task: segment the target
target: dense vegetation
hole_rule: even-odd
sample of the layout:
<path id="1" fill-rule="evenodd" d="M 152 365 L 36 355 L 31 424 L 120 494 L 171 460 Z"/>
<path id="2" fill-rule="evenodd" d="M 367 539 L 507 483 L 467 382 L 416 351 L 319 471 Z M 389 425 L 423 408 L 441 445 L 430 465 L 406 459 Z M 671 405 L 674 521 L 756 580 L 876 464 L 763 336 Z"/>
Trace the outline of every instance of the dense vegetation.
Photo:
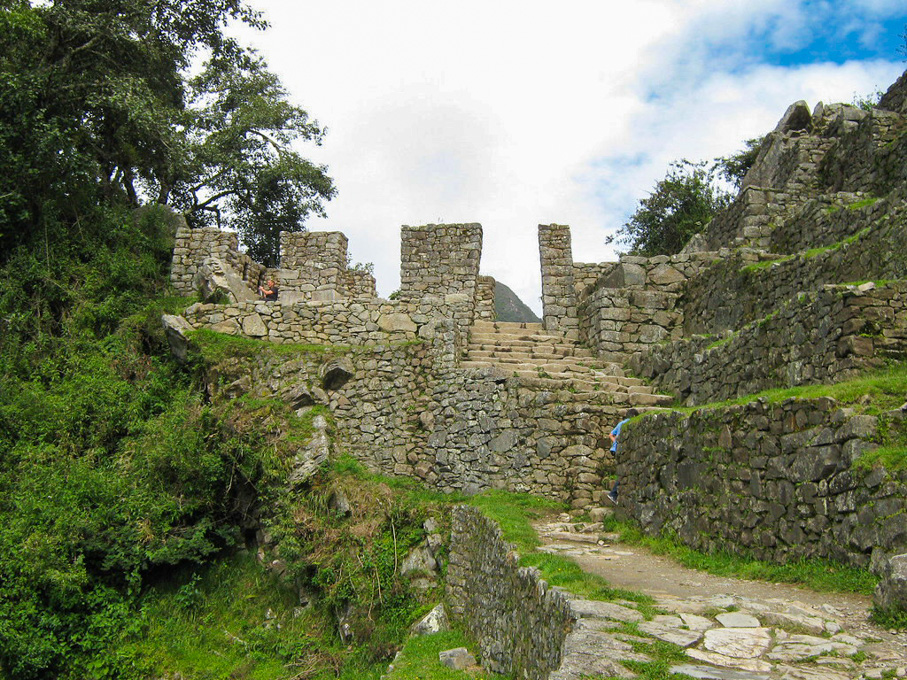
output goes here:
<path id="1" fill-rule="evenodd" d="M 744 141 L 745 148 L 728 156 L 717 158 L 710 164 L 704 161 L 696 163 L 684 160 L 671 163 L 665 177 L 657 182 L 649 195 L 639 201 L 636 211 L 620 229 L 606 239 L 606 243 L 616 243 L 627 246 L 631 254 L 649 257 L 678 253 L 694 235 L 702 232 L 715 215 L 730 204 L 733 197 L 728 188 L 739 189 L 747 172 L 758 156 L 764 138 L 757 138 Z"/>

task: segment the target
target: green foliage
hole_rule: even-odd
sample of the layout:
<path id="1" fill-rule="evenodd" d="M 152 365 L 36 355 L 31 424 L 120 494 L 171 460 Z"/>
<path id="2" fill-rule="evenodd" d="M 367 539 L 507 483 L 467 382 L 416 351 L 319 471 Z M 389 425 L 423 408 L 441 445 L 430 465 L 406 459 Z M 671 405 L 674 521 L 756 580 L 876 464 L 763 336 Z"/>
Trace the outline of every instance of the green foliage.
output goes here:
<path id="1" fill-rule="evenodd" d="M 641 200 L 636 211 L 617 233 L 607 238 L 608 243 L 615 242 L 628 245 L 631 253 L 642 257 L 678 253 L 692 236 L 702 231 L 717 212 L 728 205 L 731 198 L 714 183 L 715 168 L 707 168 L 705 162 L 695 163 L 683 160 L 672 163 L 665 178 L 656 183 L 654 190 L 648 197 Z"/>
<path id="2" fill-rule="evenodd" d="M 130 663 L 110 643 L 134 628 L 138 594 L 152 572 L 172 565 L 203 562 L 234 543 L 240 523 L 283 467 L 281 441 L 258 432 L 239 404 L 224 412 L 204 403 L 191 375 L 171 359 L 159 317 L 175 303 L 166 288 L 166 264 L 172 244 L 172 225 L 166 212 L 157 209 L 135 212 L 109 208 L 95 211 L 78 232 L 50 231 L 46 243 L 40 233 L 35 249 L 20 245 L 7 258 L 0 277 L 0 427 L 0 551 L 0 674 L 12 678 L 63 677 L 113 677 L 126 673 Z"/>
<path id="3" fill-rule="evenodd" d="M 231 20 L 262 29 L 264 21 L 241 0 L 59 0 L 43 3 L 5 0 L 0 19 L 0 262 L 7 252 L 41 234 L 47 245 L 57 230 L 78 232 L 99 212 L 113 205 L 170 204 L 186 212 L 193 223 L 204 223 L 225 214 L 244 235 L 253 255 L 271 261 L 276 229 L 299 230 L 308 213 L 322 213 L 322 201 L 331 199 L 335 190 L 323 167 L 308 163 L 292 146 L 298 139 L 319 143 L 323 131 L 300 108 L 289 103 L 279 82 L 257 55 L 241 47 L 222 31 Z M 203 53 L 207 58 L 200 75 L 191 79 L 189 70 Z"/>
<path id="4" fill-rule="evenodd" d="M 907 610 L 901 609 L 884 609 L 877 607 L 873 607 L 870 616 L 870 620 L 877 625 L 893 630 L 907 630 Z"/>
<path id="5" fill-rule="evenodd" d="M 503 677 L 485 672 L 478 673 L 453 670 L 440 663 L 439 652 L 460 647 L 471 647 L 472 643 L 460 631 L 448 631 L 430 635 L 426 635 L 410 638 L 402 649 L 399 657 L 394 660 L 394 670 L 386 676 L 390 680 L 423 680 L 427 678 L 434 680 L 465 680 L 472 678 L 479 680 L 487 678 Z"/>
<path id="6" fill-rule="evenodd" d="M 867 112 L 872 112 L 877 106 L 884 92 L 880 90 L 876 90 L 865 95 L 860 95 L 854 93 L 851 104 Z"/>
<path id="7" fill-rule="evenodd" d="M 747 555 L 720 551 L 707 553 L 689 548 L 671 535 L 651 536 L 645 535 L 637 525 L 612 518 L 606 519 L 606 530 L 620 532 L 622 542 L 643 546 L 660 555 L 666 555 L 687 567 L 718 575 L 775 582 L 803 584 L 822 592 L 851 592 L 871 594 L 878 580 L 866 570 L 858 569 L 830 561 L 818 559 L 803 560 L 782 565 L 754 559 Z"/>
<path id="8" fill-rule="evenodd" d="M 500 525 L 505 540 L 514 544 L 519 551 L 525 553 L 531 552 L 540 545 L 535 529 L 531 526 L 531 521 L 556 511 L 564 511 L 563 503 L 526 494 L 513 493 L 500 490 L 491 490 L 471 497 L 467 503 L 477 508 Z"/>

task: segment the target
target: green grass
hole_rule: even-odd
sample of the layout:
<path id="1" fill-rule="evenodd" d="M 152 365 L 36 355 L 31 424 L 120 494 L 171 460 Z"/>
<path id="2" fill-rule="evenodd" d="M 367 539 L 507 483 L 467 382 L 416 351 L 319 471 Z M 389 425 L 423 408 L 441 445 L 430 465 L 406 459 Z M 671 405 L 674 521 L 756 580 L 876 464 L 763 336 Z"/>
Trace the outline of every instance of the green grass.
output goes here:
<path id="1" fill-rule="evenodd" d="M 859 378 L 830 385 L 824 384 L 772 389 L 726 401 L 710 403 L 694 407 L 678 407 L 676 410 L 688 413 L 701 409 L 725 408 L 729 406 L 747 404 L 762 398 L 770 403 L 779 403 L 791 398 L 810 399 L 829 397 L 838 401 L 843 405 L 860 403 L 865 405 L 864 412 L 875 414 L 892 410 L 901 406 L 907 394 L 907 362 L 894 362 L 887 367 L 870 372 Z"/>
<path id="2" fill-rule="evenodd" d="M 907 610 L 902 609 L 898 610 L 884 610 L 874 607 L 871 612 L 870 619 L 875 624 L 889 629 L 896 630 L 907 631 Z"/>
<path id="3" fill-rule="evenodd" d="M 849 210 L 855 211 L 874 204 L 881 199 L 877 197 L 868 197 L 863 199 L 862 199 L 848 205 L 845 207 Z"/>
<path id="4" fill-rule="evenodd" d="M 656 554 L 668 556 L 684 566 L 717 575 L 779 583 L 802 584 L 820 592 L 851 592 L 871 595 L 879 579 L 866 570 L 850 567 L 826 560 L 813 559 L 784 564 L 776 564 L 725 551 L 707 553 L 690 548 L 667 536 L 654 537 L 643 534 L 638 526 L 612 519 L 606 521 L 606 530 L 620 532 L 622 542 L 645 547 Z"/>
<path id="5" fill-rule="evenodd" d="M 484 671 L 474 675 L 465 671 L 455 671 L 441 664 L 439 660 L 439 652 L 460 647 L 472 648 L 472 644 L 460 631 L 448 631 L 434 634 L 410 638 L 393 664 L 394 670 L 387 676 L 389 680 L 463 680 L 467 678 L 499 678 L 503 677 Z"/>
<path id="6" fill-rule="evenodd" d="M 189 332 L 188 336 L 200 349 L 203 358 L 207 361 L 215 363 L 233 357 L 241 357 L 258 356 L 265 352 L 277 355 L 294 355 L 302 353 L 330 354 L 344 354 L 350 352 L 352 348 L 344 345 L 325 345 L 294 343 L 274 343 L 269 341 L 220 333 L 204 328 Z"/>
<path id="7" fill-rule="evenodd" d="M 295 608 L 296 595 L 248 554 L 241 554 L 193 574 L 186 573 L 151 589 L 143 598 L 141 631 L 127 640 L 118 653 L 131 657 L 134 666 L 148 673 L 180 674 L 198 680 L 225 680 L 235 678 L 266 680 L 295 677 L 305 669 L 311 678 L 379 678 L 387 663 L 369 663 L 350 653 L 334 636 L 334 623 L 329 616 Z"/>
<path id="8" fill-rule="evenodd" d="M 505 540 L 514 544 L 521 553 L 531 552 L 541 545 L 537 535 L 530 522 L 547 514 L 564 511 L 565 507 L 562 503 L 549 499 L 497 490 L 491 490 L 467 499 L 468 504 L 477 508 L 500 525 Z"/>

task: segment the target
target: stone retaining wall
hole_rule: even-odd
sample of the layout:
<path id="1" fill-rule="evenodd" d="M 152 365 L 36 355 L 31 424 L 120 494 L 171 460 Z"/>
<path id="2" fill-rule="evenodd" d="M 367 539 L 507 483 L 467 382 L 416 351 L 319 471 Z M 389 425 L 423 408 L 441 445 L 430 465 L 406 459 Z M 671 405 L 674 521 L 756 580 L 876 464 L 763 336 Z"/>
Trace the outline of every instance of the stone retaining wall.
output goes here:
<path id="1" fill-rule="evenodd" d="M 293 304 L 259 301 L 226 305 L 194 304 L 186 310 L 183 315 L 194 328 L 205 328 L 218 332 L 264 339 L 279 343 L 335 344 L 361 346 L 370 346 L 419 340 L 423 327 L 434 322 L 439 318 L 448 318 L 457 313 L 457 305 L 446 306 L 439 300 L 427 298 L 417 303 L 405 303 L 377 298 L 328 302 L 300 302 Z"/>
<path id="2" fill-rule="evenodd" d="M 888 213 L 859 236 L 828 249 L 780 259 L 773 262 L 748 263 L 743 253 L 736 253 L 724 260 L 716 263 L 688 282 L 683 297 L 684 335 L 716 333 L 737 329 L 781 309 L 788 300 L 794 299 L 802 292 L 815 291 L 824 285 L 858 281 L 907 278 L 907 207 L 891 205 Z"/>
<path id="3" fill-rule="evenodd" d="M 694 276 L 719 257 L 720 253 L 697 253 L 647 258 L 622 256 L 619 263 L 608 263 L 607 273 L 579 296 L 578 314 L 580 339 L 607 361 L 623 362 L 633 354 L 668 339 L 679 339 L 681 335 L 683 316 L 677 305 L 679 294 L 688 278 Z"/>
<path id="4" fill-rule="evenodd" d="M 586 508 L 599 503 L 603 496 L 602 475 L 612 472 L 614 463 L 607 434 L 625 411 L 626 404 L 613 403 L 616 396 L 602 393 L 574 393 L 558 387 L 557 381 L 509 377 L 492 369 L 459 369 L 447 372 L 434 384 L 427 426 L 430 431 L 419 477 L 438 488 L 473 493 L 492 487 L 556 498 L 578 508 Z"/>
<path id="5" fill-rule="evenodd" d="M 637 376 L 650 379 L 659 391 L 673 394 L 688 406 L 734 398 L 768 389 L 806 384 L 831 383 L 854 377 L 856 373 L 881 364 L 885 358 L 907 358 L 907 281 L 877 286 L 871 283 L 863 286 L 828 286 L 816 293 L 804 294 L 781 308 L 773 315 L 718 339 L 698 337 L 676 340 L 665 345 L 654 345 L 632 357 L 631 368 Z"/>
<path id="6" fill-rule="evenodd" d="M 882 468 L 859 472 L 852 467 L 852 461 L 884 436 L 889 419 L 859 414 L 827 398 L 808 400 L 790 399 L 781 403 L 759 402 L 719 409 L 701 409 L 691 413 L 667 412 L 646 415 L 623 426 L 618 463 L 622 506 L 650 535 L 669 530 L 690 546 L 703 551 L 724 550 L 749 553 L 757 558 L 783 563 L 802 558 L 821 557 L 858 567 L 879 566 L 891 554 L 903 553 L 907 547 L 907 471 L 889 473 Z"/>
<path id="7" fill-rule="evenodd" d="M 551 672 L 560 666 L 564 642 L 575 621 L 568 600 L 561 592 L 550 589 L 534 568 L 520 568 L 512 545 L 504 541 L 498 525 L 473 508 L 458 506 L 453 510 L 449 566 L 446 579 L 448 600 L 453 614 L 478 643 L 484 667 L 493 672 L 530 680 L 546 680 Z"/>

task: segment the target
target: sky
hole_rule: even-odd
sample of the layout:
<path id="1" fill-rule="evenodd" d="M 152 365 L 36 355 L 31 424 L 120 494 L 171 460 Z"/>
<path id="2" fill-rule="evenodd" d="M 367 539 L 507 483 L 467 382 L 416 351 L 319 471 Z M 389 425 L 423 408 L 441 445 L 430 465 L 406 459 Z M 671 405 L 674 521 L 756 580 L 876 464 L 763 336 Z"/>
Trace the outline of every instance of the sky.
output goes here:
<path id="1" fill-rule="evenodd" d="M 304 107 L 328 132 L 322 145 L 300 147 L 308 159 L 327 166 L 339 192 L 326 206 L 328 217 L 308 220 L 308 230 L 337 230 L 346 233 L 353 262 L 373 262 L 379 293 L 384 298 L 399 287 L 400 226 L 436 223 L 480 222 L 484 236 L 481 270 L 509 286 L 537 313 L 541 312 L 537 225 L 570 224 L 574 262 L 616 261 L 615 246 L 606 244 L 676 159 L 708 160 L 743 149 L 743 141 L 771 131 L 791 103 L 846 102 L 885 89 L 907 68 L 904 55 L 907 2 L 896 0 L 566 0 L 555 2 L 496 0 L 441 2 L 434 0 L 247 0 L 272 24 L 264 33 L 239 28 L 241 40 L 257 49 L 281 78 L 293 102 Z"/>

